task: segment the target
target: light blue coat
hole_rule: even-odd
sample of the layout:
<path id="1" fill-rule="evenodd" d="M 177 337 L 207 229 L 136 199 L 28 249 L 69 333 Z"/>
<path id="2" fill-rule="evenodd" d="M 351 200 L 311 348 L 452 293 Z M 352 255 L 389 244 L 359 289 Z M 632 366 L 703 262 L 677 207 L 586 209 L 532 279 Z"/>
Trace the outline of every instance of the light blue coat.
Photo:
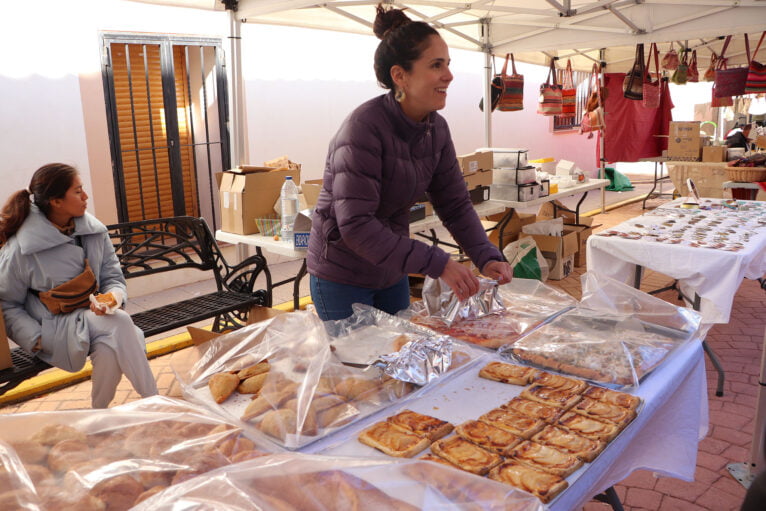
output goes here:
<path id="1" fill-rule="evenodd" d="M 70 371 L 77 371 L 82 368 L 90 350 L 90 339 L 87 323 L 82 316 L 90 309 L 82 308 L 67 314 L 52 314 L 42 302 L 30 290 L 46 291 L 75 277 L 84 270 L 84 259 L 87 258 L 102 293 L 119 287 L 127 297 L 126 283 L 105 226 L 89 213 L 74 219 L 75 231 L 72 237 L 62 234 L 33 203 L 29 215 L 17 233 L 9 239 L 0 251 L 0 303 L 2 307 L 8 336 L 30 354 L 37 338 L 42 337 L 42 350 L 37 353 L 38 357 L 52 365 Z M 74 240 L 79 236 L 82 248 Z"/>

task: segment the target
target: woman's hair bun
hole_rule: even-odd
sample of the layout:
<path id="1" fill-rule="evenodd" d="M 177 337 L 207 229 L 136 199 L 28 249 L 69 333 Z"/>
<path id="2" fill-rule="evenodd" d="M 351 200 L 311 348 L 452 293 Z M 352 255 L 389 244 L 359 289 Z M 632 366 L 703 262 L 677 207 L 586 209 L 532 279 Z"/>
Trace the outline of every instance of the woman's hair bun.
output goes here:
<path id="1" fill-rule="evenodd" d="M 377 13 L 373 25 L 373 32 L 379 39 L 383 40 L 387 34 L 398 27 L 412 22 L 412 20 L 404 14 L 403 10 L 389 7 L 385 7 L 380 3 L 376 8 Z"/>

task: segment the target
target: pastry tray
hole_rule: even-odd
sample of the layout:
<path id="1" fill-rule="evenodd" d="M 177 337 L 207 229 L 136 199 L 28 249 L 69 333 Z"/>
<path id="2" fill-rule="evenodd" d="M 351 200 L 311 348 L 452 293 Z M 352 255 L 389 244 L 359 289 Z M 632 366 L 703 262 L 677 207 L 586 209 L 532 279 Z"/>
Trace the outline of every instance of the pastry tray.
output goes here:
<path id="1" fill-rule="evenodd" d="M 442 382 L 415 398 L 371 416 L 344 429 L 340 434 L 317 441 L 301 451 L 326 455 L 392 459 L 393 458 L 358 441 L 359 434 L 373 424 L 406 409 L 445 420 L 456 426 L 468 420 L 474 419 L 519 395 L 525 387 L 494 381 L 479 377 L 479 370 L 489 362 L 502 360 L 498 355 L 484 357 L 483 363 L 472 364 L 470 368 L 448 381 Z M 611 441 L 593 462 L 586 463 L 565 479 L 571 487 L 574 483 L 591 465 L 599 460 L 626 432 L 634 427 L 644 406 L 643 399 L 636 411 L 636 418 Z M 431 451 L 427 449 L 412 457 L 418 458 Z M 551 506 L 568 488 L 546 505 Z"/>

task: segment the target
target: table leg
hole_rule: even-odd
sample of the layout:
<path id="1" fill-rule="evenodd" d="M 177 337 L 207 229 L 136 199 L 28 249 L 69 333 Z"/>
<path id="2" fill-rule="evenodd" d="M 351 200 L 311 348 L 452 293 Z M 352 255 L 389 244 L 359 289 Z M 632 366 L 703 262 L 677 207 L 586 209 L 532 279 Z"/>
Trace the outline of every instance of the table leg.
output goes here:
<path id="1" fill-rule="evenodd" d="M 557 215 L 558 208 L 566 211 L 575 213 L 575 224 L 579 224 L 579 213 L 581 205 L 584 201 L 588 194 L 588 191 L 585 191 L 579 200 L 576 205 L 575 210 L 572 210 L 568 208 L 557 205 L 555 201 L 553 201 L 553 213 L 554 219 Z"/>
<path id="2" fill-rule="evenodd" d="M 611 486 L 604 491 L 605 492 L 594 497 L 594 501 L 595 500 L 609 504 L 611 508 L 615 511 L 625 511 L 618 496 L 613 486 Z"/>
<path id="3" fill-rule="evenodd" d="M 723 390 L 725 375 L 723 368 L 718 358 L 712 349 L 704 339 L 702 342 L 703 348 L 717 372 L 718 375 L 716 393 L 717 398 L 723 396 Z M 679 298 L 691 303 L 692 309 L 698 312 L 701 310 L 701 297 L 695 292 L 693 300 L 682 293 L 677 284 L 677 280 L 668 286 L 648 292 L 652 295 L 669 290 L 676 290 L 679 294 Z M 639 289 L 642 275 L 643 267 L 639 265 L 636 265 L 634 281 L 634 288 Z"/>
<path id="4" fill-rule="evenodd" d="M 643 200 L 642 209 L 646 209 L 646 202 L 651 196 L 654 192 L 657 186 L 658 180 L 658 168 L 659 162 L 655 162 L 654 169 L 654 180 L 652 189 L 649 192 Z"/>
<path id="5" fill-rule="evenodd" d="M 301 267 L 298 272 L 295 278 L 294 283 L 293 297 L 294 305 L 294 310 L 297 311 L 300 309 L 300 283 L 302 279 L 307 273 L 307 265 L 306 260 L 304 257 Z"/>

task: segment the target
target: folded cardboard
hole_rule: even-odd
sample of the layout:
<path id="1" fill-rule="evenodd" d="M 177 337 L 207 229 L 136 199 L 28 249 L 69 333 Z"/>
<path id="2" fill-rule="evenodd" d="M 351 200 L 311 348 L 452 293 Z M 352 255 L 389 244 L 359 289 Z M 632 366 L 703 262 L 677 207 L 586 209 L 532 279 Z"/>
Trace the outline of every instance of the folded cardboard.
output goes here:
<path id="1" fill-rule="evenodd" d="M 537 219 L 544 219 L 553 218 L 554 204 L 556 207 L 556 217 L 562 217 L 565 225 L 569 229 L 573 230 L 577 232 L 578 242 L 578 250 L 574 255 L 574 263 L 575 267 L 586 266 L 586 245 L 588 237 L 593 233 L 593 229 L 601 225 L 593 225 L 593 217 L 587 217 L 581 216 L 576 220 L 574 212 L 569 210 L 559 201 L 554 201 L 543 204 L 539 209 Z"/>
<path id="2" fill-rule="evenodd" d="M 248 312 L 248 316 L 247 323 L 248 325 L 260 322 L 285 313 L 285 311 L 268 307 L 257 305 L 253 305 Z M 197 327 L 188 326 L 187 330 L 194 345 L 199 345 L 219 336 L 224 335 L 224 333 L 215 332 Z"/>
<path id="3" fill-rule="evenodd" d="M 458 155 L 457 157 L 461 170 L 464 175 L 469 175 L 481 171 L 488 171 L 493 169 L 493 153 L 489 151 L 481 151 L 468 154 Z"/>
<path id="4" fill-rule="evenodd" d="M 239 168 L 224 172 L 221 177 L 219 192 L 221 211 L 221 229 L 225 231 L 240 234 L 253 234 L 259 231 L 254 219 L 267 217 L 274 212 L 274 203 L 278 201 L 281 188 L 286 176 L 292 176 L 296 183 L 300 183 L 300 170 L 287 170 L 271 167 L 240 166 Z"/>
<path id="5" fill-rule="evenodd" d="M 265 161 L 263 165 L 265 167 L 283 168 L 284 169 L 300 171 L 301 169 L 301 164 L 290 161 L 288 156 L 285 155 L 271 160 Z"/>
<path id="6" fill-rule="evenodd" d="M 0 308 L 0 370 L 12 367 L 12 358 L 11 360 L 9 341 L 6 335 L 6 332 L 2 308 Z"/>
<path id="7" fill-rule="evenodd" d="M 702 149 L 702 162 L 721 162 L 726 161 L 727 149 L 725 146 L 704 146 Z"/>
<path id="8" fill-rule="evenodd" d="M 489 234 L 489 238 L 491 242 L 502 250 L 509 243 L 517 240 L 522 232 L 524 226 L 536 222 L 536 215 L 533 213 L 521 213 L 513 209 L 510 217 L 503 226 L 498 225 L 495 229 L 491 230 Z M 506 212 L 488 216 L 487 220 L 495 222 L 501 222 L 508 213 L 508 209 Z M 500 229 L 502 226 L 503 236 L 502 243 L 500 243 Z"/>
<path id="9" fill-rule="evenodd" d="M 669 128 L 668 157 L 673 160 L 690 161 L 700 161 L 703 140 L 700 136 L 700 123 L 695 121 L 693 122 L 670 121 Z"/>
<path id="10" fill-rule="evenodd" d="M 301 191 L 305 198 L 305 201 L 308 208 L 313 208 L 316 204 L 323 185 L 323 180 L 319 179 L 320 180 L 309 180 L 300 184 Z"/>

